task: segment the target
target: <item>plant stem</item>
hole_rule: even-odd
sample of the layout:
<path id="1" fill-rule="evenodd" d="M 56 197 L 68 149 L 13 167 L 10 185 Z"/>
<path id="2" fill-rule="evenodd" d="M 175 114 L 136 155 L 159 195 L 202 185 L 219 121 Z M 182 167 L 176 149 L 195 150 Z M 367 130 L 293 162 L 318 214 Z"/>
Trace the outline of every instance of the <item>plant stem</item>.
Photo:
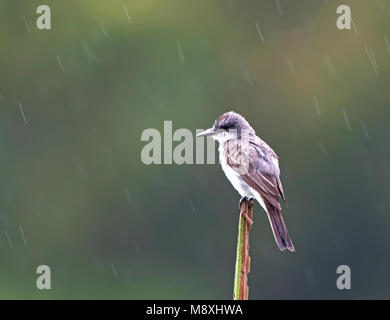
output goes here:
<path id="1" fill-rule="evenodd" d="M 234 283 L 234 289 L 233 300 L 247 300 L 249 293 L 249 288 L 247 284 L 247 276 L 250 270 L 249 242 L 249 234 L 252 223 L 253 213 L 253 201 L 241 201 L 238 230 L 237 249 L 235 272 Z"/>

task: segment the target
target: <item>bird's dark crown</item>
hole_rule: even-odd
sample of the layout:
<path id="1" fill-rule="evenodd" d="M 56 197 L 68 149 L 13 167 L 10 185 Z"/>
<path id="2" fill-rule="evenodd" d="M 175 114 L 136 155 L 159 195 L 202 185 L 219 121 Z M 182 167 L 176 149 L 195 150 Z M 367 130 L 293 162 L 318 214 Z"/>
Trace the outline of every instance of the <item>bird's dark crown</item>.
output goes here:
<path id="1" fill-rule="evenodd" d="M 246 129 L 252 131 L 254 131 L 253 130 L 249 124 L 245 119 L 245 118 L 238 114 L 232 111 L 230 111 L 219 116 L 214 123 L 213 128 L 215 130 L 223 130 L 227 131 L 232 130 L 241 130 Z"/>

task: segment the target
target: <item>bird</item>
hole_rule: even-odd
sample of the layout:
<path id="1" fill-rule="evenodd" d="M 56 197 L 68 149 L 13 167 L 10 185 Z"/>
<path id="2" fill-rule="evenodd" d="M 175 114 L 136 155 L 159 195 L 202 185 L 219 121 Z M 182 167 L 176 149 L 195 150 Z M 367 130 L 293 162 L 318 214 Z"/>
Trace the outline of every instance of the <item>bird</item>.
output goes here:
<path id="1" fill-rule="evenodd" d="M 256 135 L 255 131 L 244 117 L 234 111 L 230 111 L 219 116 L 215 121 L 212 127 L 197 134 L 197 137 L 202 137 L 209 136 L 219 142 L 219 157 L 222 169 L 228 179 L 241 196 L 239 206 L 244 201 L 256 199 L 266 212 L 277 245 L 281 251 L 288 250 L 295 253 L 295 248 L 289 234 L 281 212 L 281 200 L 286 201 L 280 177 L 280 173 L 278 156 L 268 144 Z"/>

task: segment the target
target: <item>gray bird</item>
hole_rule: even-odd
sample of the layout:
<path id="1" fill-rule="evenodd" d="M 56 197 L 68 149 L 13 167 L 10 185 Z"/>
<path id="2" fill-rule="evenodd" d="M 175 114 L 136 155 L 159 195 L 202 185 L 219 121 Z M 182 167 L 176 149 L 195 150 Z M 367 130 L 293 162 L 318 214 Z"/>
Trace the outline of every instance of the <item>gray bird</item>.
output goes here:
<path id="1" fill-rule="evenodd" d="M 285 200 L 282 184 L 279 177 L 280 173 L 278 157 L 274 151 L 262 140 L 256 135 L 254 130 L 242 116 L 232 111 L 223 114 L 217 118 L 212 128 L 206 130 L 198 134 L 197 137 L 210 136 L 219 142 L 219 153 L 221 166 L 227 177 L 234 187 L 242 197 L 240 202 L 255 199 L 259 202 L 266 212 L 271 226 L 276 243 L 281 251 L 288 250 L 294 253 L 295 249 L 283 219 L 281 212 L 280 198 Z"/>

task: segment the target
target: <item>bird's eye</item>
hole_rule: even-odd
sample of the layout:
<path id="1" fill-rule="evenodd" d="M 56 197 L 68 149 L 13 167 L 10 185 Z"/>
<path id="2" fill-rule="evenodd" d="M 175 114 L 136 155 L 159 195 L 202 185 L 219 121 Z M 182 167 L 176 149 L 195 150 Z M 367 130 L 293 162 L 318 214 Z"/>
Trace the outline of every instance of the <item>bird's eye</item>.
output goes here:
<path id="1" fill-rule="evenodd" d="M 219 128 L 227 131 L 233 128 L 235 126 L 231 125 L 224 125 Z"/>

